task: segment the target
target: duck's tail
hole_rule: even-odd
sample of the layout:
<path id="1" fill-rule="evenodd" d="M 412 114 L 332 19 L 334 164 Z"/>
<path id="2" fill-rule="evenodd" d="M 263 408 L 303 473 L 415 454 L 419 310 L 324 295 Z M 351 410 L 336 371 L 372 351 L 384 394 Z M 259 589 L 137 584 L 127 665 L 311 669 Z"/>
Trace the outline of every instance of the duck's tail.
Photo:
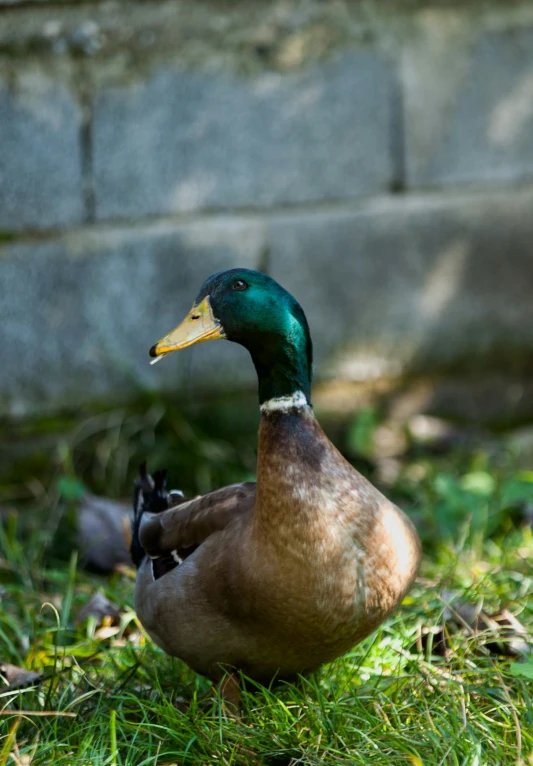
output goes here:
<path id="1" fill-rule="evenodd" d="M 160 470 L 155 472 L 153 478 L 147 471 L 146 461 L 141 464 L 139 478 L 135 481 L 133 499 L 133 509 L 134 515 L 132 525 L 132 536 L 130 550 L 132 560 L 135 566 L 139 567 L 145 555 L 139 537 L 140 523 L 144 512 L 159 513 L 169 508 L 169 496 L 166 490 L 167 470 Z"/>
<path id="2" fill-rule="evenodd" d="M 160 513 L 171 507 L 187 501 L 180 490 L 173 490 L 169 493 L 166 488 L 167 480 L 167 469 L 155 471 L 153 477 L 147 471 L 146 460 L 140 466 L 139 478 L 135 481 L 133 497 L 133 510 L 134 514 L 132 523 L 130 552 L 133 563 L 138 568 L 146 554 L 140 542 L 140 525 L 142 517 L 145 512 L 154 513 Z"/>

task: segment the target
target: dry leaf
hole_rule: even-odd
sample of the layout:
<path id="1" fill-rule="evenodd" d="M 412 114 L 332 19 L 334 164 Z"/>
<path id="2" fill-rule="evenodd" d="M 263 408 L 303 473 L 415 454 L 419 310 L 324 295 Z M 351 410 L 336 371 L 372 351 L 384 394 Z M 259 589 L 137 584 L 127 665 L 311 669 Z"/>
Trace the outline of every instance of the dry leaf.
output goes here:
<path id="1" fill-rule="evenodd" d="M 85 606 L 81 608 L 77 616 L 77 622 L 80 623 L 92 616 L 96 619 L 99 624 L 104 621 L 105 617 L 110 617 L 112 622 L 119 619 L 121 614 L 121 609 L 107 598 L 101 591 L 97 591 Z"/>
<path id="2" fill-rule="evenodd" d="M 92 495 L 86 493 L 80 502 L 77 513 L 78 543 L 80 549 L 82 562 L 91 568 L 103 572 L 111 572 L 117 564 L 123 564 L 132 565 L 129 551 L 130 509 L 128 505 Z"/>
<path id="3" fill-rule="evenodd" d="M 95 638 L 100 640 L 104 640 L 110 638 L 111 638 L 119 633 L 120 629 L 118 626 L 105 626 L 98 629 L 95 633 Z"/>
<path id="4" fill-rule="evenodd" d="M 0 663 L 0 674 L 5 680 L 7 685 L 1 690 L 12 689 L 16 689 L 31 685 L 38 682 L 41 678 L 42 674 L 37 672 L 31 671 L 6 663 Z"/>
<path id="5" fill-rule="evenodd" d="M 515 616 L 506 609 L 504 609 L 499 612 L 492 615 L 491 619 L 496 625 L 500 636 L 502 640 L 494 644 L 490 643 L 486 644 L 487 648 L 491 651 L 507 656 L 518 657 L 525 657 L 532 653 L 532 643 L 527 630 L 518 620 Z"/>
<path id="6" fill-rule="evenodd" d="M 484 647 L 493 654 L 509 657 L 521 657 L 528 656 L 533 651 L 532 642 L 527 630 L 509 610 L 503 609 L 491 615 L 483 610 L 480 605 L 472 604 L 458 600 L 454 601 L 454 593 L 445 592 L 442 599 L 448 602 L 453 601 L 444 609 L 444 619 L 447 624 L 453 625 L 471 635 L 479 635 L 483 642 Z"/>

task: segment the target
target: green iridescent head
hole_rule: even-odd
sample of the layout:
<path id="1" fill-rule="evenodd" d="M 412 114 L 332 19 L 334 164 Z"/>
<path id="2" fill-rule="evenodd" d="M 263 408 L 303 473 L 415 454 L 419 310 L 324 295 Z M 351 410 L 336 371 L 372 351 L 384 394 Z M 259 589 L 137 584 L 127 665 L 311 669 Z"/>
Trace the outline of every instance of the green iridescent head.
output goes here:
<path id="1" fill-rule="evenodd" d="M 312 345 L 307 321 L 304 312 L 294 297 L 269 276 L 249 269 L 237 268 L 215 274 L 206 280 L 196 298 L 193 307 L 180 325 L 151 348 L 150 355 L 157 358 L 179 349 L 211 339 L 225 339 L 241 344 L 250 352 L 258 375 L 260 403 L 301 391 L 310 402 L 312 362 Z"/>

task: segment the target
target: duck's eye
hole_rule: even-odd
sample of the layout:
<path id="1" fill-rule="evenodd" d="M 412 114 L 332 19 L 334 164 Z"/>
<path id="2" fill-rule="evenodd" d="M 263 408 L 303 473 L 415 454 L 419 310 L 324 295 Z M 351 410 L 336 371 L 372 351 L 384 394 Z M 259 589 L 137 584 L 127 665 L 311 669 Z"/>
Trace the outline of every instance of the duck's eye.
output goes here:
<path id="1" fill-rule="evenodd" d="M 245 290 L 248 286 L 246 282 L 240 279 L 238 279 L 233 282 L 232 289 L 235 290 L 240 291 Z"/>

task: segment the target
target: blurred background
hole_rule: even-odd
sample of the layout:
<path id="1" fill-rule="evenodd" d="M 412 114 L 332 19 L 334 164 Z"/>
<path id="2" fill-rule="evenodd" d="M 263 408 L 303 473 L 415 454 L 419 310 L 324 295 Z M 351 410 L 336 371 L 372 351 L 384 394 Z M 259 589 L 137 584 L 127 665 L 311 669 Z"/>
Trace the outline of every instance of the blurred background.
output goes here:
<path id="1" fill-rule="evenodd" d="M 533 414 L 533 388 L 528 377 L 533 361 L 533 8 L 530 2 L 401 2 L 392 0 L 295 2 L 63 2 L 4 0 L 0 1 L 0 327 L 0 407 L 5 415 L 57 410 L 103 399 L 120 403 L 138 391 L 232 390 L 254 384 L 254 374 L 244 351 L 218 343 L 192 350 L 150 369 L 146 349 L 183 317 L 204 279 L 215 271 L 238 265 L 265 270 L 296 295 L 308 315 L 316 350 L 316 380 L 340 386 L 345 407 L 353 406 L 359 389 L 424 379 L 428 384 L 411 405 L 490 419 L 522 418 Z"/>
<path id="2" fill-rule="evenodd" d="M 308 316 L 315 347 L 315 406 L 338 444 L 379 480 L 395 482 L 412 444 L 460 445 L 504 431 L 523 469 L 533 460 L 533 300 L 533 7 L 530 2 L 339 0 L 255 2 L 0 0 L 0 410 L 2 417 L 3 505 L 50 490 L 54 477 L 70 478 L 112 497 L 127 495 L 140 458 L 169 463 L 175 483 L 194 493 L 255 472 L 255 373 L 245 351 L 232 344 L 206 344 L 149 367 L 148 348 L 182 319 L 206 276 L 239 265 L 267 271 L 297 297 Z"/>

